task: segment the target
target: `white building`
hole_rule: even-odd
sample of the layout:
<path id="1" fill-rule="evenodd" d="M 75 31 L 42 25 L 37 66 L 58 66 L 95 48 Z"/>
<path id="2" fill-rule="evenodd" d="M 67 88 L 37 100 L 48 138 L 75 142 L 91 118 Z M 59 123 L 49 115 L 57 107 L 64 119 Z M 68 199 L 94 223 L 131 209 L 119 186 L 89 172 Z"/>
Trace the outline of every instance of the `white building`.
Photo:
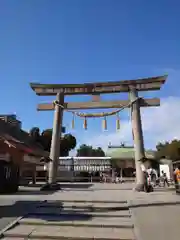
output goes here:
<path id="1" fill-rule="evenodd" d="M 64 179 L 69 180 L 83 172 L 85 175 L 92 172 L 96 173 L 99 172 L 109 171 L 111 168 L 111 157 L 59 157 L 59 161 L 58 172 L 57 176 L 59 180 L 61 179 L 66 180 Z M 37 175 L 38 176 L 48 175 L 44 173 L 46 173 L 48 169 L 48 164 L 47 164 L 43 166 L 38 166 L 36 167 Z"/>
<path id="2" fill-rule="evenodd" d="M 72 170 L 75 172 L 82 172 L 80 171 L 89 172 L 93 172 L 110 170 L 111 166 L 111 161 L 110 163 L 111 158 L 109 157 L 60 157 L 59 160 L 59 170 L 65 170 L 65 169 L 70 171 Z"/>

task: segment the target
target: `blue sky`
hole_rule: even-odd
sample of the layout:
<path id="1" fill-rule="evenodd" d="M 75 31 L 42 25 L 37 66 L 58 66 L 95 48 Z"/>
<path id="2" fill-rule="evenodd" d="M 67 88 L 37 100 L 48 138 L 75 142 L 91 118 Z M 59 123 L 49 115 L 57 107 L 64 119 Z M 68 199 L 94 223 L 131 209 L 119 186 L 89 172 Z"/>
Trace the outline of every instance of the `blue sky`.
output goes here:
<path id="1" fill-rule="evenodd" d="M 180 64 L 180 16 L 179 12 L 180 4 L 179 0 L 153 0 L 149 1 L 135 0 L 37 0 L 26 1 L 22 0 L 0 0 L 0 29 L 1 33 L 0 50 L 0 77 L 1 81 L 0 98 L 1 102 L 0 111 L 3 114 L 17 113 L 18 117 L 23 123 L 23 128 L 27 130 L 36 125 L 41 129 L 51 128 L 53 120 L 53 112 L 36 112 L 36 103 L 52 101 L 50 97 L 37 97 L 29 86 L 29 82 L 52 83 L 77 83 L 129 79 L 169 73 L 168 81 L 160 92 L 146 94 L 151 97 L 156 96 L 166 98 L 170 96 L 179 97 L 179 89 L 174 84 L 178 84 Z M 72 132 L 77 138 L 80 144 L 93 136 L 102 134 L 100 119 L 89 121 L 88 131 L 84 131 L 82 127 L 82 120 L 76 119 L 76 130 L 72 131 L 69 125 L 71 121 L 71 114 L 64 113 L 64 123 L 68 132 Z M 115 132 L 115 117 L 108 120 L 109 133 Z M 101 99 L 119 99 L 127 97 L 121 93 L 114 96 L 106 96 Z M 127 120 L 127 110 L 120 115 L 123 121 Z M 68 100 L 78 100 L 85 101 L 82 97 L 72 97 Z"/>

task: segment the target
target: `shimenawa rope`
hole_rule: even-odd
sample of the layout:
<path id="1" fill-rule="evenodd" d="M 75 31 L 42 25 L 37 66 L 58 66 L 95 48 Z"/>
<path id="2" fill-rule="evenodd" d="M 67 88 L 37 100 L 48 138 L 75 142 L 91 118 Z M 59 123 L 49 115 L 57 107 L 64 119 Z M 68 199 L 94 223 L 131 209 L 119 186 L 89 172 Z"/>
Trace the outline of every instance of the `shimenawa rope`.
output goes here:
<path id="1" fill-rule="evenodd" d="M 88 118 L 95 117 L 93 118 L 100 117 L 105 117 L 112 116 L 118 114 L 118 113 L 126 108 L 130 107 L 130 106 L 138 100 L 140 99 L 139 97 L 135 99 L 125 106 L 124 106 L 117 110 L 105 113 L 106 112 L 96 113 L 83 113 L 70 110 L 65 110 L 68 112 L 72 113 L 72 114 L 77 116 L 79 117 L 86 118 L 84 117 Z M 59 104 L 57 100 L 53 101 L 53 104 L 56 105 L 57 105 L 64 109 L 64 106 L 60 104 Z"/>

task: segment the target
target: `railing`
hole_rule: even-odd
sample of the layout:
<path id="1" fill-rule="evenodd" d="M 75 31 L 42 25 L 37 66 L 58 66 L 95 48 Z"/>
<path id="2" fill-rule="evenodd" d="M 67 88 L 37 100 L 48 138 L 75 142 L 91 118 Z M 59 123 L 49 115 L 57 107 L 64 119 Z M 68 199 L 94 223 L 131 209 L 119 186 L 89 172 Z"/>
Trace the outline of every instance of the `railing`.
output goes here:
<path id="1" fill-rule="evenodd" d="M 59 164 L 58 169 L 59 172 L 63 171 L 74 172 L 72 171 L 77 172 L 99 172 L 110 171 L 112 167 L 111 164 L 80 164 L 75 163 L 73 164 L 63 163 L 65 164 L 60 163 L 62 164 Z M 44 171 L 44 166 L 38 166 L 37 170 L 40 171 Z"/>
<path id="2" fill-rule="evenodd" d="M 103 182 L 112 183 L 116 182 L 116 179 L 111 177 L 105 178 L 107 179 L 102 179 L 99 177 L 93 176 L 95 177 L 86 177 L 76 176 L 74 177 L 69 178 L 65 177 L 57 177 L 57 181 L 60 182 L 93 182 Z M 32 183 L 32 177 L 25 177 L 21 179 L 21 185 L 28 185 L 26 184 Z M 135 178 L 121 177 L 123 178 L 119 178 L 118 182 L 134 182 L 135 180 Z M 37 177 L 36 180 L 36 182 L 46 182 L 48 178 L 46 177 Z"/>

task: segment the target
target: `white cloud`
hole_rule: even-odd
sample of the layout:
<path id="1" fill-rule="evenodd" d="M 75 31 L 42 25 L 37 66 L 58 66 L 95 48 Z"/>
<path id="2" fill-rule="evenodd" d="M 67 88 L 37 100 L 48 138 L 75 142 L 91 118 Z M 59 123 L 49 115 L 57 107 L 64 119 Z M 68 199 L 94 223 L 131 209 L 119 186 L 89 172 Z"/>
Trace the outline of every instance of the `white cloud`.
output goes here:
<path id="1" fill-rule="evenodd" d="M 180 138 L 180 97 L 168 97 L 161 100 L 161 106 L 154 108 L 146 108 L 142 109 L 142 119 L 144 138 L 146 148 L 155 148 L 156 144 L 160 141 L 171 140 L 175 138 Z M 114 133 L 108 132 L 104 132 L 100 134 L 93 134 L 86 139 L 83 139 L 83 143 L 95 146 L 95 147 L 100 146 L 104 149 L 106 149 L 110 141 L 113 144 L 120 144 L 122 141 L 128 144 L 132 144 L 132 133 L 130 120 L 126 120 L 121 122 L 121 131 Z"/>

